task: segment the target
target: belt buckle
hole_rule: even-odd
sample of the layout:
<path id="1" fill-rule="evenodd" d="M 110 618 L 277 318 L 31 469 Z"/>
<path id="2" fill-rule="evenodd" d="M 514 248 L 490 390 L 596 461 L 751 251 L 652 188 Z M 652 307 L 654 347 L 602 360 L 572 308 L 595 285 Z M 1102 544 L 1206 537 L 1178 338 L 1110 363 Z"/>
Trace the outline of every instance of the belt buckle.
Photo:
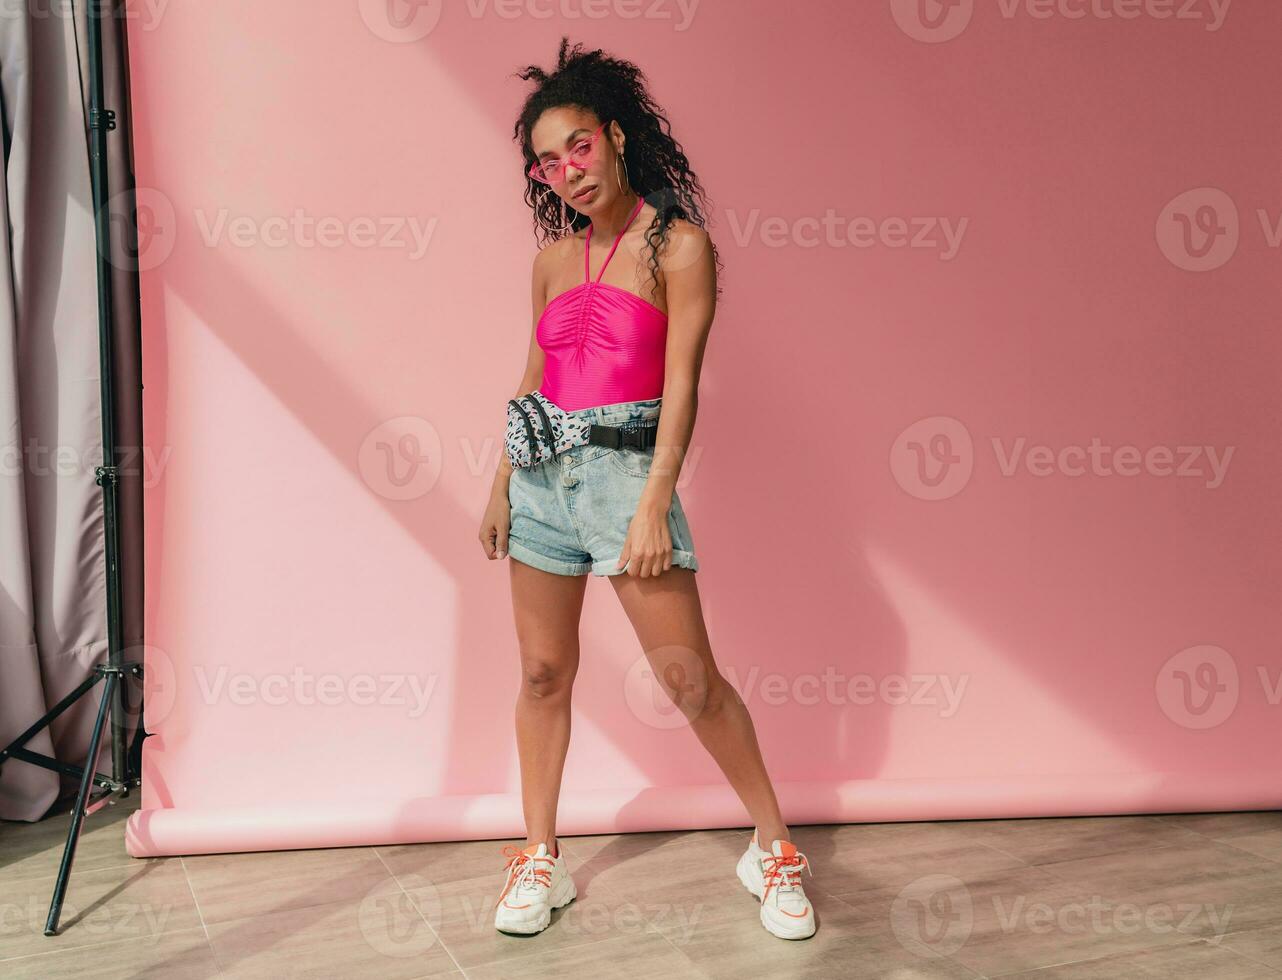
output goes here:
<path id="1" fill-rule="evenodd" d="M 655 420 L 637 420 L 627 424 L 620 429 L 622 446 L 640 450 L 648 448 L 647 437 L 657 424 Z"/>
<path id="2" fill-rule="evenodd" d="M 589 444 L 603 446 L 614 449 L 621 448 L 621 432 L 617 427 L 598 424 L 592 424 L 589 429 Z"/>

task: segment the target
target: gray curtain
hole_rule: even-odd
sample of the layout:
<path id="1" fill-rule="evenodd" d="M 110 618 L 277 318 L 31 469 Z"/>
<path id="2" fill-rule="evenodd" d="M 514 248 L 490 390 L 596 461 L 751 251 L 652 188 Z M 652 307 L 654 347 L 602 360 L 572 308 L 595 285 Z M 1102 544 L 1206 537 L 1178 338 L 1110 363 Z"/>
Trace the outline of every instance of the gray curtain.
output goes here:
<path id="1" fill-rule="evenodd" d="M 102 493 L 93 470 L 103 462 L 97 276 L 89 161 L 86 2 L 77 0 L 73 15 L 60 4 L 29 5 L 0 0 L 0 110 L 3 116 L 4 170 L 0 199 L 6 233 L 0 240 L 0 746 L 10 742 L 107 659 L 107 628 Z M 102 17 L 106 106 L 117 111 L 117 129 L 108 135 L 113 224 L 127 233 L 113 235 L 112 263 L 118 463 L 124 467 L 120 489 L 120 526 L 123 603 L 122 639 L 127 659 L 141 659 L 142 619 L 141 408 L 136 264 L 132 252 L 132 174 L 123 1 Z M 35 821 L 78 785 L 74 779 L 13 759 L 0 768 L 0 819 Z M 76 766 L 86 764 L 89 736 L 103 688 L 102 683 L 25 746 Z M 106 730 L 97 766 L 109 771 L 111 729 Z M 137 703 L 140 684 L 127 684 L 128 700 Z"/>

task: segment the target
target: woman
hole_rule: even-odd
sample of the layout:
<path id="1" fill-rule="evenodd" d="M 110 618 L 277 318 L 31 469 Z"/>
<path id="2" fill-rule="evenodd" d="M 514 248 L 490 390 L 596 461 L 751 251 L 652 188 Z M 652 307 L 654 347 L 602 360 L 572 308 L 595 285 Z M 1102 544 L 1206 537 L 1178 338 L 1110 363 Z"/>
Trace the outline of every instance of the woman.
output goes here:
<path id="1" fill-rule="evenodd" d="M 703 227 L 703 190 L 636 66 L 562 41 L 556 70 L 550 75 L 531 65 L 520 76 L 537 82 L 514 129 L 527 167 L 527 195 L 541 239 L 555 239 L 535 257 L 533 275 L 534 328 L 518 397 L 537 389 L 559 407 L 590 422 L 643 433 L 627 446 L 582 445 L 516 471 L 503 456 L 479 536 L 488 557 L 508 562 L 524 680 L 515 711 L 527 838 L 525 849 L 508 847 L 507 878 L 496 909 L 496 927 L 504 932 L 535 933 L 549 925 L 551 912 L 577 895 L 554 831 L 557 801 L 570 731 L 570 694 L 579 659 L 578 625 L 588 573 L 609 576 L 654 671 L 737 792 L 757 828 L 736 870 L 741 881 L 761 902 L 760 921 L 782 938 L 804 938 L 815 932 L 814 913 L 800 882 L 808 862 L 790 841 L 745 707 L 713 661 L 695 583 L 696 561 L 691 534 L 675 486 L 696 418 L 698 379 L 716 301 L 716 250 Z M 668 687 L 675 666 L 679 684 Z"/>

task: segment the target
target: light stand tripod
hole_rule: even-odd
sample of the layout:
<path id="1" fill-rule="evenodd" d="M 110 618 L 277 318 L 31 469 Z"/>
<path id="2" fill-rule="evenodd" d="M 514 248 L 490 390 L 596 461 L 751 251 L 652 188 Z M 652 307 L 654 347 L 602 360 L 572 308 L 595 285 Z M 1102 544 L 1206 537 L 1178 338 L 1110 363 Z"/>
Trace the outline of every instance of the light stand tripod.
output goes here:
<path id="1" fill-rule="evenodd" d="M 115 111 L 102 109 L 103 89 L 102 48 L 98 8 L 103 0 L 89 0 L 87 34 L 90 75 L 90 164 L 96 236 L 102 418 L 103 465 L 95 468 L 95 482 L 103 488 L 108 638 L 108 660 L 0 753 L 0 766 L 10 757 L 81 779 L 44 932 L 47 937 L 56 934 L 83 818 L 119 797 L 127 797 L 131 788 L 141 784 L 141 746 L 144 736 L 140 703 L 134 742 L 126 750 L 125 674 L 142 677 L 142 662 L 123 661 L 121 647 L 121 585 L 119 561 L 118 510 L 113 378 L 112 297 L 108 260 L 110 245 L 110 216 L 108 212 L 107 131 L 116 129 Z M 36 734 L 101 681 L 105 682 L 84 768 L 22 748 Z M 112 732 L 112 777 L 95 772 L 105 722 L 110 711 Z M 90 799 L 90 783 L 103 790 Z"/>

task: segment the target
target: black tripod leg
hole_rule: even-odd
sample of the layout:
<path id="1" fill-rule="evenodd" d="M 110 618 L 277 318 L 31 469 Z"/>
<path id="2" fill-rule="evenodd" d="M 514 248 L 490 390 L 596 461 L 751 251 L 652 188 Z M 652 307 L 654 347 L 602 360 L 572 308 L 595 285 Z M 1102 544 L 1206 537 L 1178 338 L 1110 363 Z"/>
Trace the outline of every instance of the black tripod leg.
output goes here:
<path id="1" fill-rule="evenodd" d="M 136 725 L 133 739 L 129 749 L 127 770 L 131 775 L 131 783 L 135 778 L 140 782 L 142 755 L 142 745 L 147 734 L 144 728 L 143 721 L 141 688 L 136 711 L 131 708 L 132 716 L 136 718 Z M 141 680 L 143 676 L 143 668 L 141 663 L 134 665 L 133 674 Z M 128 685 L 122 681 L 121 688 L 122 692 L 127 690 Z"/>
<path id="2" fill-rule="evenodd" d="M 88 756 L 72 815 L 71 823 L 44 932 L 46 936 L 55 936 L 68 883 L 69 874 L 85 812 L 89 791 L 95 772 L 102 734 L 119 678 L 117 672 L 108 672 L 105 676 L 105 685 L 91 738 Z"/>

